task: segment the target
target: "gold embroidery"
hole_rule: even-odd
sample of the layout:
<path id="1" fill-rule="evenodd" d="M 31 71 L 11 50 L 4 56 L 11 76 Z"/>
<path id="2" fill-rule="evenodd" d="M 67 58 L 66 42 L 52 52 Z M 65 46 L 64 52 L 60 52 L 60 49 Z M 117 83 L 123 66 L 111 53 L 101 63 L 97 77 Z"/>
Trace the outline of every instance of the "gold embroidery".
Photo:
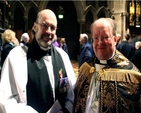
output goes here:
<path id="1" fill-rule="evenodd" d="M 141 74 L 134 70 L 137 70 L 134 65 L 130 71 L 128 67 L 124 69 L 106 68 L 103 69 L 98 72 L 98 75 L 97 80 L 100 81 L 101 85 L 100 83 L 99 102 L 99 112 L 106 113 L 129 113 L 134 113 L 138 110 L 141 110 L 141 103 L 140 90 L 139 83 L 141 83 Z M 84 113 L 85 111 L 86 99 L 89 88 L 89 83 L 91 79 L 92 78 L 88 76 L 91 75 L 91 76 L 93 75 L 89 73 L 94 71 L 93 70 L 93 68 L 91 71 L 91 67 L 87 68 L 89 66 L 86 66 L 80 69 L 82 73 L 79 75 L 82 75 L 79 80 L 79 82 L 81 83 L 77 84 L 79 89 L 76 88 L 78 91 L 76 98 L 77 99 L 76 101 L 77 103 L 75 109 L 75 113 Z M 132 66 L 128 60 L 124 57 L 121 55 L 115 55 L 113 58 L 116 64 L 121 65 L 118 67 L 122 67 L 124 65 L 130 65 Z M 93 103 L 94 110 L 96 110 L 95 108 L 95 104 L 97 107 L 97 102 Z M 86 76 L 87 74 L 87 78 Z"/>
<path id="2" fill-rule="evenodd" d="M 98 72 L 101 77 L 104 73 L 104 70 L 102 69 Z"/>
<path id="3" fill-rule="evenodd" d="M 90 69 L 90 73 L 94 73 L 95 69 L 96 68 L 92 67 Z"/>
<path id="4" fill-rule="evenodd" d="M 123 62 L 117 63 L 117 65 L 122 67 L 126 65 L 126 66 L 129 65 L 129 62 L 125 61 L 121 61 Z"/>
<path id="5" fill-rule="evenodd" d="M 103 106 L 106 108 L 108 108 L 106 109 L 110 111 L 111 108 L 112 110 L 115 106 L 115 86 L 113 82 L 103 82 L 103 92 L 101 92 L 103 95 Z"/>
<path id="6" fill-rule="evenodd" d="M 90 84 L 91 78 L 94 72 L 94 68 L 89 65 L 90 64 L 84 63 L 80 68 L 80 74 L 77 79 L 77 81 L 75 87 L 76 98 L 75 109 L 75 113 L 80 113 L 78 112 L 85 113 L 85 108 L 87 96 Z"/>
<path id="7" fill-rule="evenodd" d="M 119 83 L 119 86 L 120 84 L 123 88 L 124 86 L 124 88 L 127 92 L 129 95 L 137 94 L 137 90 L 139 89 L 137 84 L 133 84 L 129 83 L 131 84 L 127 83 Z"/>

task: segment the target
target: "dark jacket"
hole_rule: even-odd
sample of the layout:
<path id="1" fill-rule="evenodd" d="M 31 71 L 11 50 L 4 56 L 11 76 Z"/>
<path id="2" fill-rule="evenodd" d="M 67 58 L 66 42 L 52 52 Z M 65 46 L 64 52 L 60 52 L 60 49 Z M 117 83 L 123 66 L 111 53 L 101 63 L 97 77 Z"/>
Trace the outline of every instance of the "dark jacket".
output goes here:
<path id="1" fill-rule="evenodd" d="M 92 46 L 92 45 L 88 42 L 82 46 L 81 51 L 79 57 L 79 67 L 86 61 L 93 57 L 94 54 Z"/>
<path id="2" fill-rule="evenodd" d="M 135 48 L 132 44 L 127 41 L 125 41 L 121 42 L 121 43 L 117 45 L 117 50 L 118 50 L 127 58 L 131 61 L 133 60 L 135 53 Z"/>
<path id="3" fill-rule="evenodd" d="M 2 49 L 1 56 L 1 67 L 2 67 L 5 60 L 10 51 L 14 48 L 14 44 L 12 43 L 7 43 L 5 44 L 4 44 Z"/>
<path id="4" fill-rule="evenodd" d="M 141 47 L 139 50 L 138 48 L 135 52 L 135 56 L 132 62 L 133 62 L 136 67 L 141 71 Z"/>

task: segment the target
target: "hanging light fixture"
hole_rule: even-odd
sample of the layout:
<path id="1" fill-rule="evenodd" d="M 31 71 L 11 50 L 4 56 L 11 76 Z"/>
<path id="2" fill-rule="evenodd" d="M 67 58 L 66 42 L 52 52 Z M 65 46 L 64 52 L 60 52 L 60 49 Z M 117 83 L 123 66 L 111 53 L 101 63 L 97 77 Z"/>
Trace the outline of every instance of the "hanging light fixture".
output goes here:
<path id="1" fill-rule="evenodd" d="M 64 10 L 62 6 L 59 6 L 58 11 L 58 17 L 59 19 L 63 19 L 64 17 Z"/>

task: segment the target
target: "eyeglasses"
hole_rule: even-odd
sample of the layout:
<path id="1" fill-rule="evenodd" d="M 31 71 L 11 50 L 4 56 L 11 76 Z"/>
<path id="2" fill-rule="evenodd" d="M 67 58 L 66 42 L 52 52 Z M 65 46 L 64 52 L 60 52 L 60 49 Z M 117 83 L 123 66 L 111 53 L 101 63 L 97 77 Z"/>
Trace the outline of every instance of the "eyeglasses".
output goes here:
<path id="1" fill-rule="evenodd" d="M 51 24 L 45 23 L 41 23 L 35 22 L 40 25 L 41 25 L 42 29 L 45 30 L 47 30 L 50 26 L 51 31 L 53 31 L 57 29 L 57 27 Z"/>
<path id="2" fill-rule="evenodd" d="M 114 37 L 112 36 L 113 37 L 104 36 L 100 38 L 99 37 L 95 37 L 93 38 L 94 42 L 98 42 L 99 40 L 103 41 L 107 41 L 112 38 Z"/>

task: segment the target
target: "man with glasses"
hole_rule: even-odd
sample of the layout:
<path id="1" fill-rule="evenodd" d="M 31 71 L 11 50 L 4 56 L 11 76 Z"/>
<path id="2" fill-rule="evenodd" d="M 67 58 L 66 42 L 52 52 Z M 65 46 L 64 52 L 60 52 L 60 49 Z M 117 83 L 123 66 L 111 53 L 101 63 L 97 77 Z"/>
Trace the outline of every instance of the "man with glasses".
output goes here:
<path id="1" fill-rule="evenodd" d="M 76 80 L 74 72 L 69 58 L 65 51 L 60 48 L 55 47 L 52 45 L 54 38 L 56 34 L 57 24 L 57 19 L 54 13 L 50 9 L 45 9 L 38 13 L 36 22 L 34 24 L 33 29 L 35 34 L 33 35 L 35 36 L 27 50 L 24 46 L 20 46 L 11 51 L 4 64 L 1 76 L 0 89 L 0 113 L 57 113 L 62 113 L 60 112 L 69 113 L 73 113 L 74 93 L 73 91 L 75 82 Z"/>
<path id="2" fill-rule="evenodd" d="M 80 74 L 77 79 L 75 87 L 75 109 L 74 113 L 140 113 L 141 111 L 141 98 L 140 100 L 141 92 L 141 74 L 138 69 L 134 66 L 132 62 L 130 61 L 119 52 L 116 49 L 116 23 L 110 18 L 100 18 L 93 23 L 91 27 L 91 31 L 93 42 L 93 49 L 95 53 L 95 57 L 84 63 L 80 68 Z"/>

